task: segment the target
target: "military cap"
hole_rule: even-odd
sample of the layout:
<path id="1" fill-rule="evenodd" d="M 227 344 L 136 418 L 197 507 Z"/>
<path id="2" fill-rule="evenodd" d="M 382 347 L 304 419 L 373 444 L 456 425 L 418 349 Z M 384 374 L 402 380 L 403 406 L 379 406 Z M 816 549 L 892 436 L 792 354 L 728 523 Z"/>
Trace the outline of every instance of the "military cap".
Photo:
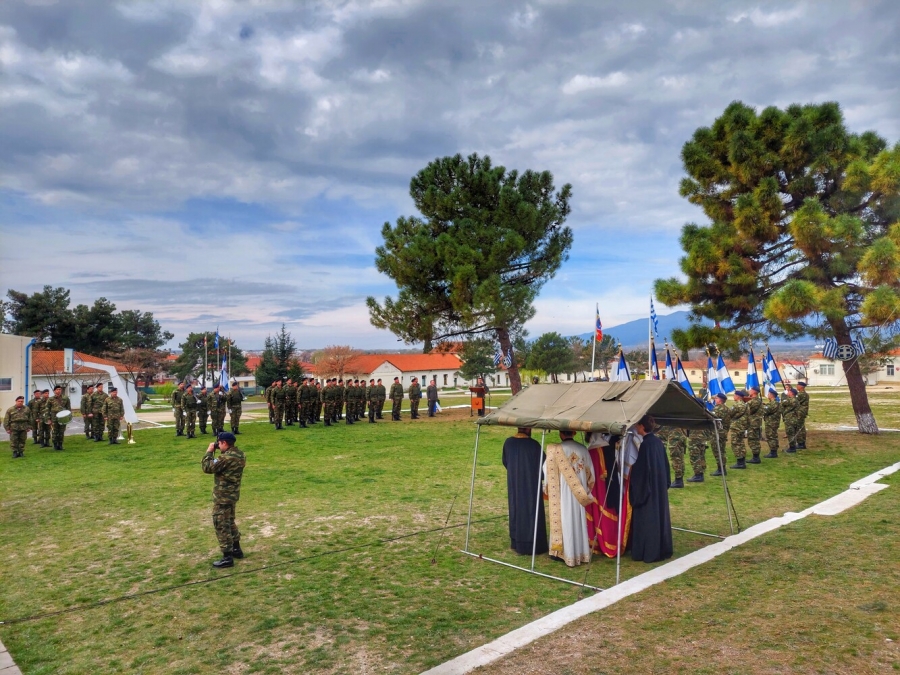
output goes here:
<path id="1" fill-rule="evenodd" d="M 797 386 L 806 388 L 805 387 L 807 386 L 807 383 L 803 381 L 798 381 Z"/>
<path id="2" fill-rule="evenodd" d="M 236 442 L 236 438 L 233 433 L 227 432 L 220 432 L 217 437 L 217 441 L 224 441 L 233 444 Z"/>
<path id="3" fill-rule="evenodd" d="M 715 398 L 724 402 L 728 400 L 726 395 L 722 393 L 715 394 Z"/>
<path id="4" fill-rule="evenodd" d="M 748 396 L 748 392 L 747 391 L 742 389 L 743 390 L 736 390 L 733 394 L 739 397 L 744 398 Z"/>
<path id="5" fill-rule="evenodd" d="M 758 393 L 760 393 L 760 389 L 756 386 L 752 386 L 751 388 L 750 386 L 750 391 L 754 391 Z"/>
<path id="6" fill-rule="evenodd" d="M 24 400 L 24 396 L 20 395 L 21 396 L 17 396 L 15 400 L 17 401 L 20 400 Z"/>
<path id="7" fill-rule="evenodd" d="M 56 385 L 54 388 L 54 392 L 57 389 L 62 389 L 62 385 Z"/>
<path id="8" fill-rule="evenodd" d="M 208 388 L 205 385 L 201 387 L 201 391 L 205 390 Z"/>
<path id="9" fill-rule="evenodd" d="M 46 389 L 42 390 L 42 393 L 49 393 L 50 390 L 49 389 Z"/>
<path id="10" fill-rule="evenodd" d="M 395 377 L 394 380 L 396 382 L 400 381 L 399 380 L 399 377 Z"/>
<path id="11" fill-rule="evenodd" d="M 110 387 L 109 392 L 110 390 L 110 393 L 118 391 L 116 387 Z"/>
<path id="12" fill-rule="evenodd" d="M 378 378 L 377 381 L 378 382 L 380 383 L 382 380 L 381 378 Z"/>

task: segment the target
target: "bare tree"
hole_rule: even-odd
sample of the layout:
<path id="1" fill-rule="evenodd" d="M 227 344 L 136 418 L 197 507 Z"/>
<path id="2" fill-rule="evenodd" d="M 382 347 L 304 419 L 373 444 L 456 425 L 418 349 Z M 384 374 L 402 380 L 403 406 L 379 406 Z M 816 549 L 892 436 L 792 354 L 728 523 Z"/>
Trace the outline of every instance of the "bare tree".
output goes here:
<path id="1" fill-rule="evenodd" d="M 346 345 L 332 345 L 327 347 L 317 354 L 317 359 L 316 364 L 319 375 L 343 377 L 347 371 L 348 365 L 353 358 L 362 352 Z"/>

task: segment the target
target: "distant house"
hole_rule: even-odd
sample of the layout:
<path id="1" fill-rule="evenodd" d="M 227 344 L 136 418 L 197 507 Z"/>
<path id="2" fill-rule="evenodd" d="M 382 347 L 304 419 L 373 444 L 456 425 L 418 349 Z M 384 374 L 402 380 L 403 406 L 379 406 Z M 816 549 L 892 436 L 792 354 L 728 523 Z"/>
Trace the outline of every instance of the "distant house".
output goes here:
<path id="1" fill-rule="evenodd" d="M 812 386 L 847 386 L 846 378 L 841 361 L 826 358 L 823 354 L 819 353 L 810 356 L 808 382 Z M 867 385 L 884 384 L 900 384 L 900 349 L 889 352 L 884 364 L 875 371 L 866 375 L 864 379 Z"/>
<path id="2" fill-rule="evenodd" d="M 86 361 L 113 367 L 125 385 L 126 391 L 118 391 L 119 396 L 127 395 L 133 406 L 137 404 L 136 386 L 124 365 L 115 361 L 74 351 L 71 364 L 65 363 L 65 351 L 59 351 L 34 351 L 32 355 L 32 390 L 48 389 L 52 392 L 55 386 L 61 385 L 70 399 L 73 410 L 77 410 L 80 406 L 82 394 L 86 392 L 88 386 L 102 382 L 107 393 L 110 385 L 110 376 L 106 371 L 83 365 Z"/>
<path id="3" fill-rule="evenodd" d="M 468 387 L 471 383 L 457 374 L 464 361 L 455 353 L 439 353 L 434 352 L 427 354 L 368 354 L 358 355 L 349 360 L 344 369 L 343 378 L 380 379 L 388 387 L 397 376 L 405 389 L 411 384 L 413 377 L 417 377 L 424 388 L 434 378 L 437 387 Z M 323 378 L 341 376 L 341 374 L 327 371 L 324 366 L 318 365 L 313 367 L 316 377 Z M 499 372 L 492 377 L 494 386 L 509 386 L 509 381 L 506 372 Z"/>

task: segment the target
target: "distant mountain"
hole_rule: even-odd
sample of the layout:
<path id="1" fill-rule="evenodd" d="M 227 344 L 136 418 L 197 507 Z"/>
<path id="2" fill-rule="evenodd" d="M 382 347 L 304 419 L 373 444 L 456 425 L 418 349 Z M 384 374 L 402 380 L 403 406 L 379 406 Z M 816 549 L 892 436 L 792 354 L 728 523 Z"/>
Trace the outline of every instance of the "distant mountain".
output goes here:
<path id="1" fill-rule="evenodd" d="M 603 329 L 604 335 L 609 334 L 619 341 L 626 350 L 642 347 L 647 347 L 649 343 L 648 329 L 649 317 Z M 670 338 L 674 329 L 686 329 L 690 324 L 688 311 L 678 311 L 667 315 L 658 315 L 659 333 L 657 344 L 661 345 L 666 338 Z M 815 345 L 814 339 L 806 337 L 792 341 L 776 338 L 769 340 L 769 345 L 788 345 L 796 347 Z M 578 336 L 587 341 L 593 339 L 593 333 L 585 333 Z M 704 325 L 712 326 L 714 322 L 707 320 L 703 320 Z"/>

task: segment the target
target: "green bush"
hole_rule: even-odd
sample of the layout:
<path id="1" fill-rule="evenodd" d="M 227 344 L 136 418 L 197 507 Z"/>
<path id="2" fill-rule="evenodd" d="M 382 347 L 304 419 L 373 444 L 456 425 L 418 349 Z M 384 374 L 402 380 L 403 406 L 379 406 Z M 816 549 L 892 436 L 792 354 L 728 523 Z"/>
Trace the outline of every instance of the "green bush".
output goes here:
<path id="1" fill-rule="evenodd" d="M 172 394 L 175 389 L 175 385 L 172 383 L 164 383 L 159 385 L 155 386 L 155 391 L 156 395 L 163 397 L 164 400 L 169 400 Z"/>

